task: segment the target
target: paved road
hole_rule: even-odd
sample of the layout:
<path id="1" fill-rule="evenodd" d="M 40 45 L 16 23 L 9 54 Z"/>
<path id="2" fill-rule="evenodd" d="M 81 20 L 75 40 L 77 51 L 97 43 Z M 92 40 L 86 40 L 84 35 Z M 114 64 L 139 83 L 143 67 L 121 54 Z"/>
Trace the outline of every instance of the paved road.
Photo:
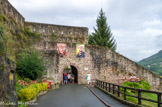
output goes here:
<path id="1" fill-rule="evenodd" d="M 125 105 L 112 98 L 106 94 L 102 91 L 97 88 L 93 87 L 90 89 L 94 91 L 92 92 L 96 92 L 94 93 L 96 94 L 106 102 L 113 107 L 129 107 Z"/>
<path id="2" fill-rule="evenodd" d="M 61 88 L 57 90 L 51 91 L 49 92 L 45 95 L 38 97 L 38 102 L 37 100 L 38 105 L 34 106 L 27 106 L 30 107 L 105 107 L 105 105 L 96 98 L 97 97 L 93 95 L 89 90 L 89 89 L 82 85 L 67 85 L 65 86 L 61 86 Z"/>

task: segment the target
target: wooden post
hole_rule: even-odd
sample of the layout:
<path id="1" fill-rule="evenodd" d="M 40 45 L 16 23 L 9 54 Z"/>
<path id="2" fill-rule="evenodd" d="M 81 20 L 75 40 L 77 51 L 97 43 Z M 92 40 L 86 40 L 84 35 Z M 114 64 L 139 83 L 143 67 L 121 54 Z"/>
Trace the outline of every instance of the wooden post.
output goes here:
<path id="1" fill-rule="evenodd" d="M 99 87 L 102 88 L 102 81 L 100 81 L 101 86 Z"/>
<path id="2" fill-rule="evenodd" d="M 138 104 L 142 105 L 141 104 L 141 90 L 138 90 Z"/>
<path id="3" fill-rule="evenodd" d="M 102 87 L 102 80 L 101 82 L 101 89 Z"/>
<path id="4" fill-rule="evenodd" d="M 115 94 L 115 85 L 113 83 L 113 94 Z"/>
<path id="5" fill-rule="evenodd" d="M 102 81 L 100 81 L 100 88 L 102 88 Z"/>
<path id="6" fill-rule="evenodd" d="M 111 92 L 111 84 L 109 82 L 109 92 Z"/>
<path id="7" fill-rule="evenodd" d="M 101 89 L 102 87 L 102 81 L 100 81 L 101 83 Z"/>
<path id="8" fill-rule="evenodd" d="M 97 80 L 98 82 L 98 88 L 99 86 L 99 80 Z"/>
<path id="9" fill-rule="evenodd" d="M 107 82 L 106 85 L 106 92 L 108 90 L 107 86 Z"/>
<path id="10" fill-rule="evenodd" d="M 104 82 L 102 80 L 102 87 L 104 90 Z"/>
<path id="11" fill-rule="evenodd" d="M 160 107 L 161 103 L 160 105 L 161 101 L 161 94 L 160 93 L 158 94 L 157 95 L 158 107 Z"/>
<path id="12" fill-rule="evenodd" d="M 105 85 L 104 87 L 105 83 L 103 81 L 103 89 L 105 89 Z"/>
<path id="13" fill-rule="evenodd" d="M 124 100 L 126 100 L 126 88 L 124 86 Z"/>
<path id="14" fill-rule="evenodd" d="M 98 80 L 96 80 L 96 82 L 95 86 L 98 86 Z"/>
<path id="15" fill-rule="evenodd" d="M 120 97 L 120 86 L 118 86 L 118 91 L 117 94 L 118 92 L 118 97 Z"/>

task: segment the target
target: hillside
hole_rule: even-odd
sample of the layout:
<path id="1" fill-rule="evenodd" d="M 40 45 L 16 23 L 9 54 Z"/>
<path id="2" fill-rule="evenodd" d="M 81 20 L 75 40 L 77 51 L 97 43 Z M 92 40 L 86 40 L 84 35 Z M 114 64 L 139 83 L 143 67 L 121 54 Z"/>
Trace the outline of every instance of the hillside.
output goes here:
<path id="1" fill-rule="evenodd" d="M 162 76 L 162 50 L 157 53 L 153 55 L 138 62 L 139 64 L 149 69 L 155 73 L 160 76 Z"/>

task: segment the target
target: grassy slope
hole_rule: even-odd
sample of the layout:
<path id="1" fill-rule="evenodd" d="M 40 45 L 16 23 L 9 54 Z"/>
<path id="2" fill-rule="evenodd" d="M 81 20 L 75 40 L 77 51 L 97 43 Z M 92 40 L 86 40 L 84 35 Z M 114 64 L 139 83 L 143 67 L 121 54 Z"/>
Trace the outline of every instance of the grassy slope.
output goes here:
<path id="1" fill-rule="evenodd" d="M 154 72 L 158 75 L 161 75 L 162 77 L 162 50 L 160 51 L 156 54 L 142 60 L 138 62 L 139 64 L 149 69 Z"/>

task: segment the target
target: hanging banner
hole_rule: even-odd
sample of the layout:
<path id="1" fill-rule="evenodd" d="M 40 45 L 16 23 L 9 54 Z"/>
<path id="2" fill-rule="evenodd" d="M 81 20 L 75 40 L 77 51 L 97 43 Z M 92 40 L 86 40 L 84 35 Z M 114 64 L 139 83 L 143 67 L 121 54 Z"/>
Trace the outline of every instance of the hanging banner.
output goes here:
<path id="1" fill-rule="evenodd" d="M 76 47 L 76 57 L 79 58 L 84 58 L 85 56 L 85 45 L 83 44 L 77 44 Z"/>
<path id="2" fill-rule="evenodd" d="M 58 43 L 57 44 L 57 50 L 60 58 L 61 57 L 65 57 L 66 55 L 66 44 Z"/>

